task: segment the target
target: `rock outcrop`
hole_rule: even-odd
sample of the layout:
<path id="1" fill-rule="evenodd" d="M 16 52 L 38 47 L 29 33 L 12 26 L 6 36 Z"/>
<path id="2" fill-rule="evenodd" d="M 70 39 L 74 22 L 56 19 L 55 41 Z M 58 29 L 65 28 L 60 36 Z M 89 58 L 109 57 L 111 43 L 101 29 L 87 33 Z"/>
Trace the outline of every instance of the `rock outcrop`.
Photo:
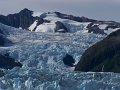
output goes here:
<path id="1" fill-rule="evenodd" d="M 74 58 L 70 55 L 69 54 L 65 54 L 67 55 L 63 58 L 63 61 L 65 65 L 73 67 L 75 62 Z"/>
<path id="2" fill-rule="evenodd" d="M 0 68 L 5 69 L 11 69 L 15 67 L 22 67 L 22 64 L 19 62 L 15 62 L 15 59 L 10 57 L 9 54 L 5 54 L 5 55 L 0 54 Z"/>
<path id="3" fill-rule="evenodd" d="M 55 32 L 62 32 L 63 33 L 68 32 L 68 30 L 62 22 L 58 21 L 54 24 L 56 24 Z"/>
<path id="4" fill-rule="evenodd" d="M 103 40 L 97 43 L 85 51 L 85 52 L 82 56 L 80 60 L 76 66 L 75 69 L 75 71 L 81 71 L 86 72 L 90 71 L 97 72 L 120 72 L 120 30 L 116 30 L 118 31 L 112 33 L 107 37 Z"/>

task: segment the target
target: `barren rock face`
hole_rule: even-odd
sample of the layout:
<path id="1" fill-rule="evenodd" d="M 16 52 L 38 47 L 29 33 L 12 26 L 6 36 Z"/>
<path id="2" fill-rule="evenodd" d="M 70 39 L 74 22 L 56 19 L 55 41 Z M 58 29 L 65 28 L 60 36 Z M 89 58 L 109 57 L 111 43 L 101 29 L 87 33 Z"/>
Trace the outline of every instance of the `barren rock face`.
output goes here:
<path id="1" fill-rule="evenodd" d="M 63 61 L 65 65 L 73 67 L 75 62 L 75 61 L 71 55 L 67 54 L 66 55 L 63 59 Z"/>
<path id="2" fill-rule="evenodd" d="M 120 72 L 120 30 L 117 31 L 112 33 L 108 36 L 108 37 L 101 41 L 97 43 L 91 47 L 87 49 L 81 58 L 81 59 L 77 65 L 75 69 L 77 71 L 82 71 L 86 72 L 90 71 L 99 72 Z"/>
<path id="3" fill-rule="evenodd" d="M 15 59 L 12 58 L 8 55 L 10 54 L 1 55 L 0 53 L 0 68 L 7 69 L 11 69 L 15 67 L 22 67 L 22 64 L 19 62 L 15 62 Z"/>

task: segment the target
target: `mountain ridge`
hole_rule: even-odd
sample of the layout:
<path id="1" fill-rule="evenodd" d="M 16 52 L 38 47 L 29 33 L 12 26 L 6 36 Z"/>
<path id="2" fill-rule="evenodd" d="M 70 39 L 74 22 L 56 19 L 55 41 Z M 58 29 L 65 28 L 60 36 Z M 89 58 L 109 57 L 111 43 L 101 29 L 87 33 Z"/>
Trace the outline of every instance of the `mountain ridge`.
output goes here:
<path id="1" fill-rule="evenodd" d="M 114 31 L 116 31 L 119 27 L 120 29 L 120 23 L 113 21 L 103 21 L 91 19 L 88 18 L 83 16 L 82 17 L 70 15 L 64 14 L 59 12 L 55 12 L 41 13 L 32 11 L 26 8 L 17 13 L 13 14 L 6 15 L 8 16 L 0 15 L 0 22 L 6 25 L 11 26 L 17 28 L 27 29 L 28 30 L 38 32 L 61 32 L 63 33 L 68 32 L 72 33 L 77 32 L 83 32 L 99 34 L 105 34 L 107 35 Z M 57 23 L 58 21 L 59 23 L 59 24 Z M 59 27 L 61 28 L 58 28 Z"/>

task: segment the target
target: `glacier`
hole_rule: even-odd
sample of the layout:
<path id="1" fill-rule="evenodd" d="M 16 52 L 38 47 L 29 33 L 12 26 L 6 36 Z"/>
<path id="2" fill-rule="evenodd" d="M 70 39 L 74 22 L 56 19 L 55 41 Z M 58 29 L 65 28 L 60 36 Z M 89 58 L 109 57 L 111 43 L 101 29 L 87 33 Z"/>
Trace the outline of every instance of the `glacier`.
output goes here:
<path id="1" fill-rule="evenodd" d="M 15 28 L 1 24 L 0 23 L 0 28 L 3 32 L 5 37 L 9 39 L 13 43 L 9 44 L 7 41 L 5 46 L 1 47 L 0 48 L 0 53 L 3 54 L 7 53 L 18 62 L 22 63 L 23 66 L 21 68 L 17 67 L 16 67 L 12 69 L 5 70 L 7 69 L 0 69 L 5 72 L 5 76 L 1 77 L 0 78 L 0 90 L 119 90 L 120 86 L 120 78 L 119 74 L 115 73 L 106 73 L 100 72 L 102 73 L 88 72 L 89 73 L 83 72 L 77 72 L 73 71 L 74 67 L 65 66 L 62 60 L 65 55 L 67 54 L 71 55 L 75 59 L 76 63 L 79 61 L 81 56 L 87 48 L 106 37 L 106 35 L 95 34 L 91 33 L 84 33 L 82 29 L 78 32 L 74 33 L 51 33 L 33 32 L 25 30 Z"/>

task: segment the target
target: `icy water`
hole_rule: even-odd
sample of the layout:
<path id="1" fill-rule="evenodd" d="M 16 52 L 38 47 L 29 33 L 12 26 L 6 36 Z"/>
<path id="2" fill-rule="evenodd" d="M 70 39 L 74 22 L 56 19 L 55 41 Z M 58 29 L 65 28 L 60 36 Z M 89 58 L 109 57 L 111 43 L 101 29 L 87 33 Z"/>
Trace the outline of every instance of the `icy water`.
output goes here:
<path id="1" fill-rule="evenodd" d="M 75 72 L 57 73 L 50 73 L 43 71 L 43 72 L 40 70 L 32 69 L 25 73 L 21 72 L 23 71 L 17 73 L 18 70 L 13 70 L 13 73 L 11 70 L 12 73 L 2 78 L 0 78 L 0 86 L 2 90 L 120 90 L 120 76 L 119 74 L 111 73 L 96 73 L 88 72 L 90 73 L 79 72 Z"/>

